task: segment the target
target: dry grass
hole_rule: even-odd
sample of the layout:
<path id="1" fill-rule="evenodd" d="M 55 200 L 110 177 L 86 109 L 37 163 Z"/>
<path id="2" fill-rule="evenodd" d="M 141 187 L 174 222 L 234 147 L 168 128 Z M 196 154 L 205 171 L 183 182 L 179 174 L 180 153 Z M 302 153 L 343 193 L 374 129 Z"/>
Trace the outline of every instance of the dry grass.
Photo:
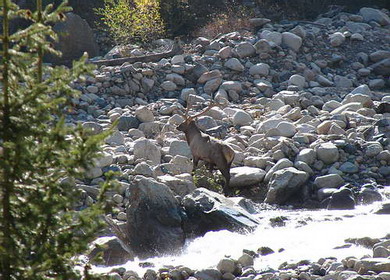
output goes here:
<path id="1" fill-rule="evenodd" d="M 232 8 L 229 8 L 225 11 L 220 13 L 216 13 L 210 16 L 208 22 L 202 27 L 194 32 L 193 35 L 195 38 L 200 36 L 212 39 L 221 34 L 225 34 L 230 32 L 239 31 L 247 31 L 251 29 L 249 19 L 253 17 L 252 12 L 242 7 L 236 7 Z"/>

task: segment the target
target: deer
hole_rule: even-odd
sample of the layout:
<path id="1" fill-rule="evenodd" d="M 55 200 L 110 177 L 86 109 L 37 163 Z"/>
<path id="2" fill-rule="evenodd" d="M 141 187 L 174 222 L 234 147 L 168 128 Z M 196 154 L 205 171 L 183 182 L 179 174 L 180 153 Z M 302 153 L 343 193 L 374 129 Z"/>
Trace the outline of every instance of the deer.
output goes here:
<path id="1" fill-rule="evenodd" d="M 213 107 L 219 105 L 215 103 L 211 102 L 205 110 L 195 115 L 189 117 L 189 110 L 191 106 L 187 104 L 186 112 L 183 116 L 184 120 L 181 124 L 177 126 L 177 130 L 184 132 L 186 139 L 191 151 L 193 159 L 193 173 L 197 167 L 199 160 L 204 161 L 211 171 L 216 167 L 222 174 L 225 180 L 225 184 L 223 186 L 223 191 L 226 196 L 231 196 L 233 192 L 229 185 L 230 183 L 230 170 L 235 154 L 234 150 L 229 146 L 221 141 L 210 136 L 199 129 L 195 122 L 196 118 L 206 113 Z"/>

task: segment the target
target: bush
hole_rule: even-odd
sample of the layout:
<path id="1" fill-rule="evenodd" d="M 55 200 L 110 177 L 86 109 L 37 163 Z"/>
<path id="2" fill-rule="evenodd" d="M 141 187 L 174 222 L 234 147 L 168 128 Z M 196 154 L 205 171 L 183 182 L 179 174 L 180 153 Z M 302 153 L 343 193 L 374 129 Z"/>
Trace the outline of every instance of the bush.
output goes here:
<path id="1" fill-rule="evenodd" d="M 227 7 L 225 11 L 217 13 L 210 15 L 207 23 L 202 27 L 194 32 L 193 34 L 196 38 L 200 36 L 210 38 L 210 39 L 214 38 L 219 34 L 223 34 L 235 31 L 247 31 L 251 29 L 249 19 L 253 16 L 253 12 L 242 6 L 232 7 Z"/>
<path id="2" fill-rule="evenodd" d="M 51 27 L 54 22 L 65 18 L 64 12 L 69 11 L 63 2 L 55 11 L 49 4 L 43 12 L 41 1 L 36 1 L 36 11 L 22 10 L 10 0 L 1 0 L 2 26 L 1 46 L 0 125 L 0 278 L 4 280 L 17 279 L 80 279 L 82 275 L 74 269 L 78 263 L 76 257 L 87 249 L 89 244 L 95 237 L 96 231 L 102 228 L 104 222 L 98 217 L 103 214 L 106 206 L 102 195 L 108 184 L 102 186 L 102 193 L 95 204 L 83 210 L 77 211 L 73 207 L 79 202 L 80 192 L 72 182 L 74 178 L 82 178 L 86 169 L 92 165 L 100 149 L 101 143 L 108 133 L 92 136 L 80 126 L 76 128 L 66 124 L 64 112 L 71 109 L 71 99 L 76 97 L 79 92 L 74 90 L 69 84 L 91 72 L 92 66 L 85 62 L 86 57 L 74 63 L 72 69 L 61 67 L 54 68 L 43 64 L 44 53 L 57 53 L 52 47 L 52 39 L 57 37 Z M 10 33 L 10 20 L 22 17 L 28 20 L 29 26 L 14 33 Z"/>
<path id="3" fill-rule="evenodd" d="M 165 31 L 164 23 L 161 18 L 160 13 L 160 4 L 159 0 L 104 0 L 104 7 L 96 9 L 97 14 L 101 16 L 101 20 L 109 33 L 118 44 L 125 44 L 137 42 L 145 43 L 155 39 L 157 39 L 164 35 Z"/>

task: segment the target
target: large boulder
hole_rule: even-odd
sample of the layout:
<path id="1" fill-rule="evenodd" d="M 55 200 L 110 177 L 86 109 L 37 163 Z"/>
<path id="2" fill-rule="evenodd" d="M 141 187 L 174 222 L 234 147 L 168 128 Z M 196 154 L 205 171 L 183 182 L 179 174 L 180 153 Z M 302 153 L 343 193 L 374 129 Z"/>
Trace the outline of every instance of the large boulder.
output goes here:
<path id="1" fill-rule="evenodd" d="M 57 64 L 71 64 L 72 60 L 78 59 L 82 56 L 84 52 L 88 53 L 89 57 L 94 57 L 98 55 L 99 51 L 98 46 L 94 38 L 93 32 L 87 22 L 79 16 L 73 13 L 67 13 L 65 21 L 56 23 L 52 29 L 57 33 L 59 37 L 59 41 L 55 45 L 55 49 L 62 52 L 62 56 L 60 57 L 49 55 L 48 54 L 45 61 Z"/>
<path id="2" fill-rule="evenodd" d="M 241 167 L 236 167 L 231 169 L 230 171 L 232 178 L 231 176 L 230 186 L 233 188 L 240 188 L 244 187 L 258 184 L 263 181 L 264 178 L 266 173 L 265 171 L 259 168 L 243 166 Z"/>
<path id="3" fill-rule="evenodd" d="M 354 209 L 355 207 L 355 200 L 354 195 L 351 189 L 344 187 L 342 187 L 331 195 L 331 196 L 327 201 L 323 202 L 323 204 L 327 205 L 327 209 L 330 210 L 341 210 Z"/>
<path id="4" fill-rule="evenodd" d="M 129 245 L 135 254 L 141 257 L 147 257 L 165 253 L 171 253 L 181 248 L 184 244 L 185 236 L 182 227 L 182 220 L 183 214 L 178 201 L 171 190 L 165 184 L 160 183 L 153 179 L 140 176 L 136 176 L 130 187 L 130 195 L 126 213 L 127 217 L 126 233 L 128 238 Z"/>
<path id="5" fill-rule="evenodd" d="M 134 260 L 134 256 L 123 247 L 121 241 L 117 237 L 114 236 L 102 237 L 94 241 L 92 245 L 92 248 L 87 257 L 94 263 L 94 259 L 98 254 L 102 254 L 103 262 L 104 260 L 104 265 L 109 266 L 118 265 L 123 264 L 130 260 Z"/>
<path id="6" fill-rule="evenodd" d="M 283 204 L 287 202 L 293 195 L 299 192 L 306 181 L 308 180 L 309 176 L 306 172 L 300 171 L 293 167 L 288 167 L 274 172 L 271 178 L 269 185 L 269 189 L 266 196 L 265 202 L 271 204 Z"/>
<path id="7" fill-rule="evenodd" d="M 199 188 L 183 198 L 182 204 L 187 215 L 188 219 L 184 226 L 185 232 L 197 236 L 201 236 L 210 231 L 216 231 L 226 229 L 231 231 L 248 230 L 252 230 L 256 228 L 258 224 L 258 220 L 248 212 L 241 207 L 234 203 L 234 201 L 219 194 L 203 188 Z"/>

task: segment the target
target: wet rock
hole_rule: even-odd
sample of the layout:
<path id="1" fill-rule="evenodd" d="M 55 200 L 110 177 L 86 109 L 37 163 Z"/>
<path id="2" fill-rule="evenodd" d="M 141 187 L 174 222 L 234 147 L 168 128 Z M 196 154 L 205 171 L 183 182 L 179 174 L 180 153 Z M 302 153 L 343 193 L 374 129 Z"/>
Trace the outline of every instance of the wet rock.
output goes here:
<path id="1" fill-rule="evenodd" d="M 254 263 L 254 258 L 248 254 L 244 253 L 241 257 L 238 258 L 237 262 L 242 265 L 242 267 L 252 266 Z"/>
<path id="2" fill-rule="evenodd" d="M 122 247 L 121 242 L 117 237 L 111 236 L 113 237 L 103 237 L 96 240 L 93 243 L 91 252 L 88 254 L 88 258 L 94 263 L 94 259 L 99 253 L 103 253 L 102 257 L 104 262 L 104 265 L 109 266 L 118 265 L 123 264 L 130 260 L 134 260 L 134 257 L 132 253 L 127 251 L 126 249 Z"/>
<path id="3" fill-rule="evenodd" d="M 225 259 L 221 259 L 217 265 L 217 268 L 222 274 L 227 273 L 234 273 L 236 269 L 236 265 L 234 260 L 229 258 L 223 258 Z"/>
<path id="4" fill-rule="evenodd" d="M 360 203 L 365 204 L 370 204 L 377 201 L 381 201 L 382 200 L 382 196 L 378 191 L 377 189 L 367 188 L 369 187 L 363 187 L 360 191 L 357 197 L 357 201 Z"/>
<path id="5" fill-rule="evenodd" d="M 382 203 L 378 210 L 375 211 L 376 214 L 390 214 L 390 203 Z"/>
<path id="6" fill-rule="evenodd" d="M 300 171 L 292 167 L 288 167 L 277 171 L 272 175 L 269 185 L 269 189 L 266 197 L 265 202 L 271 204 L 284 204 L 290 197 L 299 192 L 303 184 L 308 180 L 309 176 L 306 172 Z"/>
<path id="7" fill-rule="evenodd" d="M 233 201 L 221 195 L 204 188 L 199 188 L 190 194 L 184 197 L 182 203 L 188 218 L 184 227 L 186 232 L 200 237 L 209 231 L 215 231 L 225 229 L 232 231 L 247 230 L 253 230 L 258 224 L 257 219 L 242 208 L 235 205 Z"/>
<path id="8" fill-rule="evenodd" d="M 390 255 L 390 250 L 385 247 L 381 246 L 375 246 L 373 250 L 373 258 L 388 258 Z"/>
<path id="9" fill-rule="evenodd" d="M 215 269 L 203 269 L 195 272 L 194 276 L 195 278 L 193 279 L 204 280 L 221 280 L 222 276 L 221 272 L 219 270 Z"/>
<path id="10" fill-rule="evenodd" d="M 351 190 L 347 188 L 342 188 L 335 192 L 334 192 L 330 198 L 327 208 L 329 210 L 339 210 L 354 209 L 355 207 L 355 201 L 354 196 Z"/>
<path id="11" fill-rule="evenodd" d="M 318 189 L 325 188 L 337 188 L 343 185 L 344 183 L 344 179 L 338 174 L 327 174 L 329 175 L 320 176 L 315 179 L 314 183 Z"/>
<path id="12" fill-rule="evenodd" d="M 366 259 L 358 260 L 354 266 L 354 270 L 359 272 L 359 273 L 363 274 L 369 271 L 372 271 L 377 273 L 386 272 L 390 272 L 390 259 L 384 258 L 364 258 Z"/>
<path id="13" fill-rule="evenodd" d="M 143 257 L 164 253 L 174 252 L 183 246 L 185 237 L 181 226 L 182 222 L 182 214 L 179 203 L 169 188 L 164 184 L 158 182 L 153 179 L 140 176 L 136 176 L 130 187 L 130 201 L 126 210 L 127 217 L 126 232 L 129 245 L 136 255 Z"/>
<path id="14" fill-rule="evenodd" d="M 255 185 L 260 183 L 263 179 L 265 176 L 266 172 L 260 168 L 250 167 L 242 166 L 244 167 L 237 167 L 231 168 L 230 172 L 231 176 L 230 186 L 234 188 L 241 188 L 247 186 Z"/>

